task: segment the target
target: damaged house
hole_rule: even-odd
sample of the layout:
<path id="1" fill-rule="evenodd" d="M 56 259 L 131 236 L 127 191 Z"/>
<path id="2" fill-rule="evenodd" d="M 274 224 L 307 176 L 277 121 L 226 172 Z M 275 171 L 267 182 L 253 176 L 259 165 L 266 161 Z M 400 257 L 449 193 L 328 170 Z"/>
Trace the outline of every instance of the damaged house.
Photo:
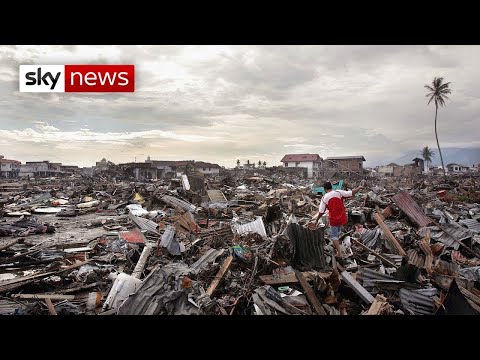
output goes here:
<path id="1" fill-rule="evenodd" d="M 3 178 L 15 178 L 19 176 L 21 162 L 16 160 L 5 159 L 4 156 L 0 155 L 0 176 Z"/>
<path id="2" fill-rule="evenodd" d="M 204 174 L 205 175 L 219 175 L 221 167 L 220 165 L 201 161 L 199 161 L 194 163 L 195 170 Z"/>
<path id="3" fill-rule="evenodd" d="M 469 168 L 470 167 L 459 164 L 453 163 L 451 163 L 446 165 L 447 171 L 450 173 L 465 173 L 469 172 Z"/>
<path id="4" fill-rule="evenodd" d="M 307 178 L 313 178 L 318 176 L 322 167 L 322 163 L 323 159 L 317 154 L 286 154 L 281 160 L 285 167 L 298 167 L 307 169 Z"/>
<path id="5" fill-rule="evenodd" d="M 325 158 L 325 168 L 333 169 L 338 172 L 345 173 L 350 173 L 350 172 L 362 174 L 364 169 L 363 164 L 366 160 L 363 155 L 359 156 L 351 156 L 329 157 Z"/>

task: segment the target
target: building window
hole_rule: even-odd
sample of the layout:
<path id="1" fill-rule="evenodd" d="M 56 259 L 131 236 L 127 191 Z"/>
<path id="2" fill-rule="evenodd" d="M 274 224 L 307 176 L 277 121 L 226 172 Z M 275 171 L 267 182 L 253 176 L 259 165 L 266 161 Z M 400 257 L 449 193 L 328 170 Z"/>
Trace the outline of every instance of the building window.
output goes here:
<path id="1" fill-rule="evenodd" d="M 206 168 L 203 168 L 203 171 L 206 171 Z"/>
<path id="2" fill-rule="evenodd" d="M 296 166 L 297 168 L 300 164 L 300 162 L 296 162 Z"/>

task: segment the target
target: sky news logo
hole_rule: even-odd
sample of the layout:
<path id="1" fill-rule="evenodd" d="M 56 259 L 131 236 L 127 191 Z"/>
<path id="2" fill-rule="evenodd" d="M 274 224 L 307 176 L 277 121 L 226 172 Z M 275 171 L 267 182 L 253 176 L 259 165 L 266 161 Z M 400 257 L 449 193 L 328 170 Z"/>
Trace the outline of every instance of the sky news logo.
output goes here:
<path id="1" fill-rule="evenodd" d="M 26 92 L 90 92 L 134 92 L 135 82 L 134 65 L 20 65 L 19 70 L 19 92 Z"/>

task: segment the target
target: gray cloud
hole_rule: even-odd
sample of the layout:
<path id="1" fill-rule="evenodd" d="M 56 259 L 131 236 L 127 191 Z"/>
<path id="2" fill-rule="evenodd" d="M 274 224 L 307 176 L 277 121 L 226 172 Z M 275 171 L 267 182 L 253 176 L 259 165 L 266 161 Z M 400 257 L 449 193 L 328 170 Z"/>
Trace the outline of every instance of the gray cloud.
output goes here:
<path id="1" fill-rule="evenodd" d="M 480 46 L 166 46 L 98 46 L 69 45 L 65 46 L 0 46 L 0 155 L 25 161 L 47 159 L 88 166 L 105 156 L 115 162 L 141 160 L 148 155 L 158 159 L 193 159 L 216 162 L 226 166 L 234 166 L 236 160 L 265 161 L 272 165 L 278 164 L 285 152 L 317 152 L 323 157 L 338 155 L 365 155 L 368 164 L 385 163 L 413 149 L 436 146 L 433 129 L 434 106 L 428 106 L 423 86 L 439 75 L 452 82 L 453 93 L 447 107 L 439 109 L 438 128 L 441 145 L 463 147 L 480 146 L 478 139 L 480 102 L 478 59 L 480 55 Z M 23 64 L 128 63 L 136 65 L 136 92 L 132 94 L 38 94 L 18 92 L 18 65 Z"/>

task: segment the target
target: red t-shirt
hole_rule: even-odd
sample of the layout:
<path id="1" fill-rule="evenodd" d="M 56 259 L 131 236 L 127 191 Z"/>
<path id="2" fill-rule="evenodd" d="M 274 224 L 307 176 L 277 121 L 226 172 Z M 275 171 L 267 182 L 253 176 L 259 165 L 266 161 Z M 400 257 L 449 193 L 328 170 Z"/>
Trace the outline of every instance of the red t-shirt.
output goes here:
<path id="1" fill-rule="evenodd" d="M 322 197 L 320 206 L 319 207 L 319 213 L 324 214 L 327 208 L 329 211 L 329 221 L 331 226 L 341 226 L 346 225 L 348 221 L 344 204 L 343 198 L 347 198 L 353 196 L 352 191 L 334 190 L 327 193 Z"/>

